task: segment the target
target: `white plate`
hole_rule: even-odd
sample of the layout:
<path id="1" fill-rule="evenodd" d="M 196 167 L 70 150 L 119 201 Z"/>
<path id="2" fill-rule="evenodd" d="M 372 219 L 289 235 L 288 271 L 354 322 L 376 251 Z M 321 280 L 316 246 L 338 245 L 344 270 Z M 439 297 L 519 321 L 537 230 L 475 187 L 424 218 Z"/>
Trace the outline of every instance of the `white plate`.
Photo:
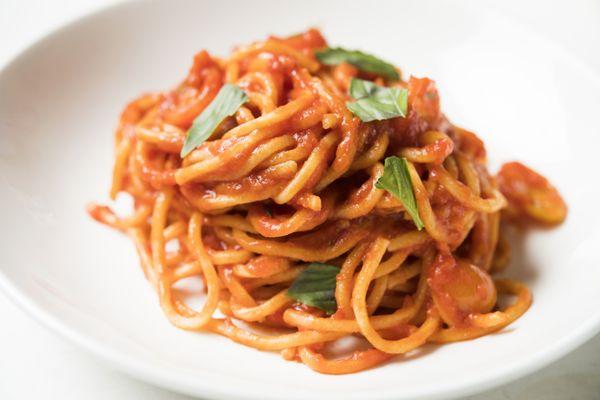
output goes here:
<path id="1" fill-rule="evenodd" d="M 0 72 L 0 284 L 22 307 L 45 324 L 129 374 L 171 389 L 206 397 L 234 399 L 309 398 L 346 399 L 428 399 L 464 395 L 498 385 L 548 364 L 591 337 L 600 327 L 599 215 L 596 210 L 599 196 L 597 115 L 600 108 L 600 80 L 577 60 L 535 34 L 495 11 L 480 9 L 471 3 L 395 2 L 366 4 L 361 1 L 241 2 L 222 0 L 215 2 L 180 1 L 125 4 L 101 11 L 64 27 L 27 50 Z M 195 52 L 203 47 L 223 56 L 234 45 L 261 38 L 270 33 L 289 34 L 314 25 L 320 27 L 332 44 L 369 51 L 399 64 L 405 72 L 436 79 L 441 92 L 443 109 L 452 120 L 479 133 L 487 144 L 494 169 L 505 160 L 521 159 L 552 178 L 570 205 L 569 219 L 560 229 L 532 233 L 523 240 L 510 272 L 530 285 L 535 297 L 531 311 L 503 332 L 476 340 L 431 348 L 419 357 L 400 358 L 379 368 L 349 376 L 318 375 L 301 364 L 286 362 L 277 354 L 252 350 L 215 335 L 184 332 L 171 326 L 163 316 L 155 296 L 139 270 L 134 248 L 124 237 L 90 220 L 83 210 L 87 201 L 107 198 L 112 158 L 112 134 L 119 112 L 127 101 L 143 91 L 170 88 L 184 76 Z"/>

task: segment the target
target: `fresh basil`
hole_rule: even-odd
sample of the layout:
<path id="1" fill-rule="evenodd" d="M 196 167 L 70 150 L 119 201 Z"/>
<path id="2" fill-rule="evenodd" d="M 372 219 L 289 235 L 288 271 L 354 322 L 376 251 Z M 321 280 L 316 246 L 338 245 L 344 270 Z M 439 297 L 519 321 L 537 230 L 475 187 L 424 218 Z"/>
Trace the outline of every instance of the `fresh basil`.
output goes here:
<path id="1" fill-rule="evenodd" d="M 324 310 L 329 314 L 333 314 L 337 308 L 335 297 L 336 277 L 341 269 L 332 265 L 321 263 L 311 263 L 295 280 L 287 291 L 288 296 L 304 304 Z"/>
<path id="2" fill-rule="evenodd" d="M 360 99 L 374 95 L 377 91 L 378 86 L 374 83 L 370 81 L 361 79 L 353 78 L 350 83 L 349 92 L 350 96 L 356 99 Z"/>
<path id="3" fill-rule="evenodd" d="M 213 100 L 195 119 L 187 134 L 185 142 L 180 154 L 182 158 L 188 154 L 207 139 L 208 139 L 221 122 L 227 117 L 232 115 L 249 99 L 246 94 L 240 87 L 230 84 L 224 84 L 217 95 Z"/>
<path id="4" fill-rule="evenodd" d="M 400 158 L 395 156 L 386 157 L 384 164 L 384 172 L 375 185 L 378 189 L 383 189 L 389 192 L 401 202 L 406 210 L 412 218 L 415 225 L 420 231 L 424 226 L 423 222 L 421 219 L 418 210 L 408 167 L 408 162 L 405 157 Z"/>
<path id="5" fill-rule="evenodd" d="M 337 65 L 345 62 L 353 65 L 363 71 L 377 74 L 393 80 L 399 80 L 399 75 L 396 69 L 393 65 L 382 60 L 374 56 L 355 50 L 347 50 L 339 47 L 337 48 L 328 48 L 316 52 L 315 55 L 321 63 L 329 65 Z"/>
<path id="6" fill-rule="evenodd" d="M 407 113 L 408 92 L 407 89 L 395 87 L 385 87 L 379 86 L 370 81 L 353 78 L 351 82 L 349 90 L 350 94 L 356 101 L 346 103 L 347 108 L 364 122 L 368 122 L 376 120 L 384 120 L 397 117 L 405 117 Z"/>

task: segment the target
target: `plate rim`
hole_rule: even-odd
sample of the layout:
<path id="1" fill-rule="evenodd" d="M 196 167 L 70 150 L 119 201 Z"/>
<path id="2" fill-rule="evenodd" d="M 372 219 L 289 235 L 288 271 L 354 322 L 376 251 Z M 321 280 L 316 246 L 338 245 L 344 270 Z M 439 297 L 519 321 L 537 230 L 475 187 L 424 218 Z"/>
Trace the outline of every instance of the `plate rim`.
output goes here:
<path id="1" fill-rule="evenodd" d="M 152 367 L 93 338 L 70 326 L 52 313 L 39 306 L 12 282 L 0 268 L 0 291 L 19 308 L 37 322 L 54 334 L 75 344 L 89 354 L 91 354 L 109 366 L 129 376 L 155 386 L 164 388 L 179 393 L 195 396 L 201 395 L 216 399 L 229 399 L 274 400 L 279 398 L 271 394 L 256 391 L 246 392 L 222 389 L 214 389 L 215 385 L 206 384 L 199 378 L 192 386 L 183 379 L 179 379 L 171 374 L 166 374 L 160 368 Z M 432 392 L 413 399 L 430 399 L 455 398 L 472 395 L 493 389 L 509 382 L 526 376 L 555 362 L 582 345 L 600 332 L 600 310 L 591 316 L 572 333 L 521 362 L 517 361 L 486 375 L 483 379 L 473 379 L 470 384 L 457 385 L 453 387 L 441 387 Z M 393 400 L 398 398 L 398 393 L 386 392 L 377 392 L 371 399 Z M 345 399 L 365 398 L 364 393 L 360 392 L 355 395 L 347 396 L 328 395 L 327 399 Z M 301 393 L 288 396 L 289 399 L 304 399 Z M 209 371 L 202 371 L 202 375 L 209 375 Z M 221 388 L 230 388 L 236 385 L 217 387 Z M 217 377 L 222 374 L 212 374 Z M 318 394 L 315 398 L 321 398 Z"/>

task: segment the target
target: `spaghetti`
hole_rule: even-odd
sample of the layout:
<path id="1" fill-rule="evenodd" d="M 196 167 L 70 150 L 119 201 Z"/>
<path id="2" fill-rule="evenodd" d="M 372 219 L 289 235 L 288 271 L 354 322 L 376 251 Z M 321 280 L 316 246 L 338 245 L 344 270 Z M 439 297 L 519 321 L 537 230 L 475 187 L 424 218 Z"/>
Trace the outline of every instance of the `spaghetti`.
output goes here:
<path id="1" fill-rule="evenodd" d="M 145 276 L 156 291 L 165 316 L 178 328 L 218 333 L 234 341 L 261 350 L 280 351 L 285 359 L 300 361 L 316 371 L 329 374 L 352 373 L 372 367 L 431 342 L 444 343 L 475 338 L 502 329 L 525 313 L 533 300 L 528 288 L 515 280 L 493 280 L 489 274 L 503 268 L 508 259 L 508 245 L 502 234 L 505 224 L 525 221 L 548 225 L 563 222 L 567 208 L 557 191 L 541 176 L 519 163 L 505 164 L 496 178 L 487 171 L 485 146 L 475 134 L 451 124 L 440 111 L 438 94 L 433 81 L 426 78 L 401 79 L 398 69 L 372 70 L 373 57 L 357 52 L 338 62 L 316 56 L 327 46 L 319 31 L 312 30 L 287 38 L 274 37 L 236 49 L 228 59 L 214 58 L 204 51 L 197 54 L 185 80 L 171 91 L 143 95 L 129 104 L 122 113 L 116 133 L 115 157 L 110 198 L 125 192 L 134 199 L 134 209 L 129 217 L 119 217 L 111 208 L 92 203 L 87 209 L 93 218 L 128 235 L 135 244 Z M 224 89 L 224 85 L 233 85 L 244 97 L 231 115 L 222 117 L 207 138 L 182 157 L 182 150 L 199 120 L 212 117 L 204 112 Z M 207 292 L 201 310 L 192 309 L 175 285 L 188 277 L 201 277 Z M 331 343 L 346 336 L 369 342 L 343 357 L 332 357 L 327 350 Z M 398 107 L 389 112 L 378 93 L 395 93 Z M 371 112 L 373 104 L 385 112 L 367 123 L 360 112 Z M 496 297 L 505 294 L 516 298 L 510 306 L 500 309 Z M 404 182 L 404 191 L 396 192 L 388 186 Z M 363 98 L 348 93 L 363 89 Z M 392 166 L 391 158 L 404 162 Z"/>

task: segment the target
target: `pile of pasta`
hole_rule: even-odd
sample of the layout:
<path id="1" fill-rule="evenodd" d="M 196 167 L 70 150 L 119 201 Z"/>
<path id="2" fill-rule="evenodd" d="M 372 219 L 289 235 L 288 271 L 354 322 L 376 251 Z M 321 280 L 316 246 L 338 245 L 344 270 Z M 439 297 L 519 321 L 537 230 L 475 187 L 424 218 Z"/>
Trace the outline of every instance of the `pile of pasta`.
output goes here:
<path id="1" fill-rule="evenodd" d="M 110 198 L 126 193 L 135 203 L 130 216 L 120 216 L 107 206 L 92 203 L 87 209 L 93 218 L 127 234 L 135 245 L 146 277 L 156 292 L 165 315 L 172 324 L 182 329 L 216 333 L 259 350 L 280 351 L 285 359 L 300 361 L 316 371 L 331 374 L 353 373 L 385 362 L 393 356 L 416 350 L 427 343 L 444 343 L 475 338 L 502 329 L 525 313 L 533 299 L 526 285 L 510 279 L 493 280 L 489 274 L 502 269 L 508 261 L 508 244 L 501 234 L 506 223 L 559 224 L 566 216 L 566 204 L 546 179 L 519 163 L 506 163 L 496 177 L 487 170 L 485 145 L 475 134 L 451 124 L 441 112 L 435 83 L 427 78 L 403 78 L 399 70 L 374 72 L 359 52 L 346 51 L 342 61 L 322 61 L 318 54 L 329 48 L 320 33 L 314 29 L 286 38 L 275 37 L 236 48 L 228 58 L 218 58 L 199 51 L 184 81 L 172 90 L 142 95 L 127 105 L 116 128 L 115 157 Z M 367 85 L 368 90 L 399 94 L 397 116 L 369 119 L 350 111 L 352 81 Z M 184 154 L 183 150 L 195 124 L 214 117 L 223 103 L 207 110 L 228 84 L 244 95 L 241 105 L 217 123 L 204 139 Z M 175 284 L 191 277 L 202 277 L 205 295 L 202 307 L 194 310 Z M 349 335 L 357 339 L 356 351 L 333 357 L 328 350 L 332 343 Z M 501 293 L 513 296 L 512 304 L 500 310 L 496 300 Z M 401 196 L 389 187 L 402 188 Z"/>

